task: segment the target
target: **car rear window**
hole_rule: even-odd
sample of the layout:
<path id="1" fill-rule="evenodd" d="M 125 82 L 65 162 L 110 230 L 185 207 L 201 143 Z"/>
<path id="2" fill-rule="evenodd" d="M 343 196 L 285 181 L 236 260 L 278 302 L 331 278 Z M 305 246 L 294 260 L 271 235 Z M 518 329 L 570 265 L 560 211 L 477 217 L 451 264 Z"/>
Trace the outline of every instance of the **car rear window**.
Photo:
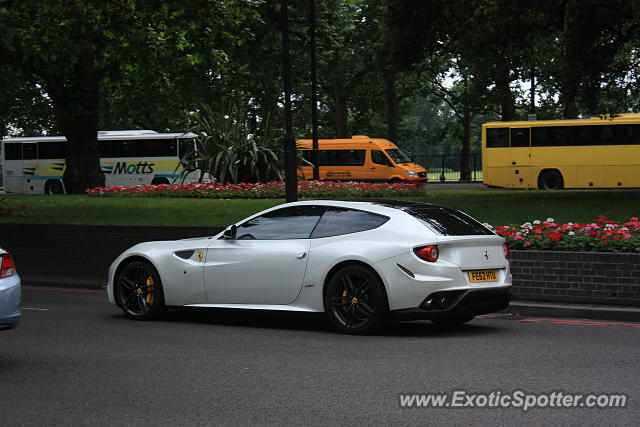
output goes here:
<path id="1" fill-rule="evenodd" d="M 457 210 L 434 206 L 427 207 L 414 207 L 403 210 L 418 219 L 435 232 L 441 235 L 446 236 L 473 235 L 490 235 L 495 234 L 477 221 L 469 216 Z"/>
<path id="2" fill-rule="evenodd" d="M 358 210 L 336 207 L 328 207 L 312 233 L 311 238 L 320 238 L 346 234 L 375 229 L 389 220 L 386 216 Z"/>

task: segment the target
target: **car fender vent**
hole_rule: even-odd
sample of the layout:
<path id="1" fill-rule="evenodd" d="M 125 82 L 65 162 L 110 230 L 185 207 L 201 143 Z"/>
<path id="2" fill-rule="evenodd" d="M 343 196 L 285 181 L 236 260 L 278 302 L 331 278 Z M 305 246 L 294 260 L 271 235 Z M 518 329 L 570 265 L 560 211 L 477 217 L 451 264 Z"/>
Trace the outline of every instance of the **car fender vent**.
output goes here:
<path id="1" fill-rule="evenodd" d="M 175 255 L 180 258 L 185 259 L 190 259 L 193 255 L 195 251 L 193 250 L 187 250 L 183 251 L 175 252 Z"/>
<path id="2" fill-rule="evenodd" d="M 397 263 L 396 262 L 396 266 L 403 272 L 407 275 L 412 278 L 415 278 L 415 275 L 410 270 L 403 266 Z"/>

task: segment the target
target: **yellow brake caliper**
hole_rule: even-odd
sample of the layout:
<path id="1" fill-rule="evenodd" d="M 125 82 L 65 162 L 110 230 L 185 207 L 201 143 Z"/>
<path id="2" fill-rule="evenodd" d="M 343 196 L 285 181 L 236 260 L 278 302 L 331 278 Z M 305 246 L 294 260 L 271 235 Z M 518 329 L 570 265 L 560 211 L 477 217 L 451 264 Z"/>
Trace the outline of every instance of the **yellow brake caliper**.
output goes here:
<path id="1" fill-rule="evenodd" d="M 149 305 L 153 304 L 154 298 L 154 284 L 153 280 L 151 276 L 149 276 L 146 280 L 146 285 L 148 285 L 147 289 L 146 300 Z"/>

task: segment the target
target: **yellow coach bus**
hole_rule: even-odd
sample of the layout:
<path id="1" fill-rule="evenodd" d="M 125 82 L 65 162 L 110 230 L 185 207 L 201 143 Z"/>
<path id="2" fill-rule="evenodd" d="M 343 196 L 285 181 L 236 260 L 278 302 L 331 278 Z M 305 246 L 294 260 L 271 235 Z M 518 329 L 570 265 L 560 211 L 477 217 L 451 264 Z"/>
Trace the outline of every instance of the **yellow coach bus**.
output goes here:
<path id="1" fill-rule="evenodd" d="M 606 115 L 589 119 L 567 120 L 497 122 L 484 123 L 482 127 L 482 145 L 483 183 L 490 186 L 514 188 L 536 188 L 554 190 L 565 188 L 619 188 L 640 187 L 640 114 L 623 114 L 613 117 Z"/>

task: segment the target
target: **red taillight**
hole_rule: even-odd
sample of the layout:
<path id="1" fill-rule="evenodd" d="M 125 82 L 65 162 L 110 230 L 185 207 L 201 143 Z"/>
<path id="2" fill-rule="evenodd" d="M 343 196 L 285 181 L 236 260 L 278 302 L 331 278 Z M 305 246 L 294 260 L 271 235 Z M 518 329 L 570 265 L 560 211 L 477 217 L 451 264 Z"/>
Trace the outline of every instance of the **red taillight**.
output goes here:
<path id="1" fill-rule="evenodd" d="M 430 245 L 428 246 L 414 249 L 414 253 L 420 258 L 426 261 L 432 262 L 436 262 L 439 256 L 439 251 L 437 245 Z"/>
<path id="2" fill-rule="evenodd" d="M 15 264 L 12 257 L 9 253 L 5 253 L 0 256 L 2 260 L 0 270 L 0 278 L 8 277 L 16 274 Z"/>
<path id="3" fill-rule="evenodd" d="M 504 254 L 505 258 L 508 258 L 509 256 L 509 249 L 507 243 L 504 243 L 503 246 Z"/>

